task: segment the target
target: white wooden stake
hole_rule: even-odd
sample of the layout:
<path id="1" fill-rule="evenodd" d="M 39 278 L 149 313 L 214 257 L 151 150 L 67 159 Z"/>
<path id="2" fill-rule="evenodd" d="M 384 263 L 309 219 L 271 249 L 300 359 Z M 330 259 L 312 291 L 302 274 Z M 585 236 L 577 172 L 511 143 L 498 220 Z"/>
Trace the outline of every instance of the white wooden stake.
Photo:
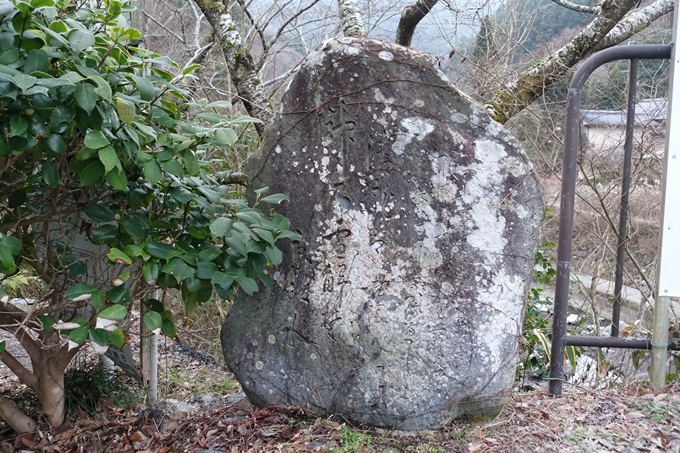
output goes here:
<path id="1" fill-rule="evenodd" d="M 665 386 L 670 305 L 670 297 L 680 297 L 680 214 L 680 144 L 680 55 L 677 51 L 679 42 L 678 23 L 680 0 L 676 0 L 673 33 L 673 47 L 671 59 L 671 68 L 666 131 L 665 168 L 662 194 L 661 228 L 659 242 L 657 285 L 654 314 L 654 323 L 652 341 L 652 359 L 650 369 L 650 379 L 653 389 L 660 392 Z M 673 99 L 677 93 L 679 99 Z"/>
<path id="2" fill-rule="evenodd" d="M 158 400 L 158 336 L 147 328 L 142 319 L 140 320 L 140 363 L 142 378 L 147 390 L 147 403 L 150 405 L 156 404 Z M 154 299 L 158 299 L 158 290 L 152 292 L 150 297 Z M 141 317 L 150 309 L 141 307 Z"/>

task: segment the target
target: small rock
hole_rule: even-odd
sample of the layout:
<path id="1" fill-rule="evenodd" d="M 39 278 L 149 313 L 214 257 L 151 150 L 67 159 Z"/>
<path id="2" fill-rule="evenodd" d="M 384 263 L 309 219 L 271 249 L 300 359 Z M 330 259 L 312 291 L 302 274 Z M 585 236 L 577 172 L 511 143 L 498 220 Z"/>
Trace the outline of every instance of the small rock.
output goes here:
<path id="1" fill-rule="evenodd" d="M 175 430 L 179 427 L 183 418 L 187 415 L 195 411 L 195 407 L 190 404 L 172 399 L 168 399 L 158 404 L 154 407 L 146 409 L 140 413 L 140 417 L 145 417 L 152 418 L 157 425 L 161 433 L 166 434 Z"/>
<path id="2" fill-rule="evenodd" d="M 214 396 L 205 394 L 207 395 L 198 395 L 191 398 L 188 402 L 192 404 L 197 404 L 204 408 L 209 406 L 215 403 L 217 400 Z"/>

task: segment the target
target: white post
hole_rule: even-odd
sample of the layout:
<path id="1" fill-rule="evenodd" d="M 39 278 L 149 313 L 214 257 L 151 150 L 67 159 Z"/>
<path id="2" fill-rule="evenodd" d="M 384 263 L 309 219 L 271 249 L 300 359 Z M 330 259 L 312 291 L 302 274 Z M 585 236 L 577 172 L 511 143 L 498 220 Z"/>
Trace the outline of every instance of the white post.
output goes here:
<path id="1" fill-rule="evenodd" d="M 655 302 L 653 335 L 652 340 L 652 360 L 650 368 L 650 380 L 654 390 L 661 391 L 665 386 L 667 356 L 670 303 L 671 297 L 680 297 L 680 277 L 678 273 L 680 266 L 680 198 L 680 100 L 674 100 L 674 94 L 680 95 L 680 55 L 677 51 L 679 41 L 678 30 L 678 21 L 680 0 L 676 0 L 673 33 L 673 47 L 671 59 L 671 68 L 666 131 L 665 168 L 662 195 L 661 225 L 659 243 L 657 287 Z"/>
<path id="2" fill-rule="evenodd" d="M 140 362 L 142 378 L 147 391 L 147 403 L 151 405 L 156 404 L 158 400 L 158 368 L 157 361 L 158 355 L 157 340 L 158 336 L 147 328 L 142 320 L 140 323 Z M 152 292 L 150 297 L 154 299 L 158 299 L 158 290 Z M 140 311 L 142 318 L 148 309 L 146 309 L 142 306 Z"/>

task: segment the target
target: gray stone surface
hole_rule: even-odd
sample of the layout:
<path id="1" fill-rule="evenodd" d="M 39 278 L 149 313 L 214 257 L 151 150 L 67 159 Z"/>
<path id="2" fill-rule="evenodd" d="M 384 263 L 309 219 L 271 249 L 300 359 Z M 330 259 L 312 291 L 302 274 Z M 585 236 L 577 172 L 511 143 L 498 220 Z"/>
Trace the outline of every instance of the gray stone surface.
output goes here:
<path id="1" fill-rule="evenodd" d="M 226 362 L 253 403 L 306 406 L 317 412 L 339 413 L 353 421 L 406 430 L 436 428 L 461 415 L 498 412 L 513 384 L 525 301 L 543 210 L 542 190 L 520 145 L 498 124 L 491 121 L 484 110 L 454 88 L 432 64 L 431 56 L 377 40 L 341 38 L 330 40 L 307 58 L 283 97 L 280 114 L 268 130 L 261 149 L 247 164 L 246 171 L 255 178 L 253 186 L 289 194 L 291 201 L 277 208 L 304 238 L 306 243 L 282 243 L 284 262 L 272 275 L 275 287 L 238 299 L 223 325 L 222 338 Z"/>

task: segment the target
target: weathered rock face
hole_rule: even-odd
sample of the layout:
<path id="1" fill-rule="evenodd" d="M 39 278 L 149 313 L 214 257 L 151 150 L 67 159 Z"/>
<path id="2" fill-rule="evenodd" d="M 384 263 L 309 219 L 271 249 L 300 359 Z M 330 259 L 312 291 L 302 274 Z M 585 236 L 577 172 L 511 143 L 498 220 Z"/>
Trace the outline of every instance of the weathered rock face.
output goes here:
<path id="1" fill-rule="evenodd" d="M 255 404 L 297 405 L 342 415 L 355 421 L 408 430 L 438 427 L 461 415 L 498 411 L 514 380 L 524 306 L 543 210 L 542 190 L 521 147 L 500 125 L 491 121 L 482 108 L 452 87 L 426 54 L 376 40 L 340 38 L 331 40 L 306 59 L 284 96 L 280 115 L 270 127 L 259 152 L 249 162 L 246 170 L 254 179 L 254 187 L 270 186 L 272 192 L 289 193 L 291 201 L 278 208 L 307 242 L 282 244 L 284 263 L 272 276 L 277 284 L 250 297 L 239 298 L 223 325 L 222 338 L 226 362 Z"/>

